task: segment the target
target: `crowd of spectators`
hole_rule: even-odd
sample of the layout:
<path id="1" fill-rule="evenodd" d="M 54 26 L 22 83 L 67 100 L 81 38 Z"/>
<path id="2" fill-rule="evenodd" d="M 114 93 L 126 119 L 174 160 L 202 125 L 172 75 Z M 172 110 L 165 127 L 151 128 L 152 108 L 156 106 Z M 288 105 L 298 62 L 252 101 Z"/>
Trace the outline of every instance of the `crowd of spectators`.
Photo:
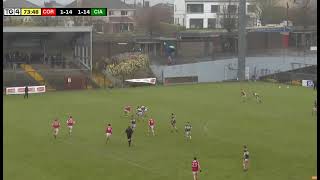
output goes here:
<path id="1" fill-rule="evenodd" d="M 15 69 L 17 65 L 21 65 L 19 64 L 24 63 L 30 64 L 31 62 L 31 54 L 26 53 L 17 51 L 13 51 L 15 52 L 9 52 L 5 53 L 5 58 L 4 56 L 3 64 L 5 68 L 9 68 L 11 67 Z"/>
<path id="2" fill-rule="evenodd" d="M 19 64 L 47 64 L 51 66 L 53 68 L 59 66 L 57 67 L 65 68 L 66 66 L 66 58 L 60 53 L 59 53 L 55 55 L 47 55 L 46 57 L 41 53 L 29 53 L 17 51 L 11 51 L 4 54 L 3 65 L 4 68 L 7 68 L 15 70 L 21 65 Z"/>

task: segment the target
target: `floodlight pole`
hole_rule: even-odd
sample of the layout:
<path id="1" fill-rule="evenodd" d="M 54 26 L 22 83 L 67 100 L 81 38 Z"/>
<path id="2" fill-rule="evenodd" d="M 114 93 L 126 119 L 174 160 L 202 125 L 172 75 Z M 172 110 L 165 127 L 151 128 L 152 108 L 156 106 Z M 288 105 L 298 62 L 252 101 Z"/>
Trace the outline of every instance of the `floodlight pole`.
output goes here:
<path id="1" fill-rule="evenodd" d="M 245 80 L 245 65 L 246 47 L 246 0 L 240 0 L 239 3 L 239 11 L 238 33 L 238 76 L 239 80 Z"/>

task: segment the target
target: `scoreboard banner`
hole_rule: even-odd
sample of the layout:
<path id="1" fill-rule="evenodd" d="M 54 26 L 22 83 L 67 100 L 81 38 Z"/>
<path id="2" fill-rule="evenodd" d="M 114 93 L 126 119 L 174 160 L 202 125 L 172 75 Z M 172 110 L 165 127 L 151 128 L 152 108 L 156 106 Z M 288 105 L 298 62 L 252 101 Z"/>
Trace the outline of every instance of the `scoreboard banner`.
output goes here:
<path id="1" fill-rule="evenodd" d="M 3 11 L 3 15 L 6 16 L 107 16 L 108 14 L 107 8 L 4 8 Z"/>
<path id="2" fill-rule="evenodd" d="M 313 81 L 311 80 L 302 80 L 302 86 L 307 87 L 313 87 L 314 85 Z"/>
<path id="3" fill-rule="evenodd" d="M 24 94 L 25 92 L 25 86 L 23 87 L 7 87 L 6 90 L 6 95 L 15 94 Z M 28 91 L 29 89 L 28 93 L 42 93 L 46 92 L 46 87 L 44 86 L 28 86 Z"/>

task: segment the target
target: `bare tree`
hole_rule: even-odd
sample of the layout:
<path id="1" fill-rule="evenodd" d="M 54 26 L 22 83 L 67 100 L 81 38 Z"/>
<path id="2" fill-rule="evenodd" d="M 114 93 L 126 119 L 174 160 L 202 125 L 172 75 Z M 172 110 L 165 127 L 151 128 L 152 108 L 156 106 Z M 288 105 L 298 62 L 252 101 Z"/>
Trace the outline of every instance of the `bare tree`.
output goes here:
<path id="1" fill-rule="evenodd" d="M 223 14 L 221 21 L 221 26 L 229 32 L 232 32 L 235 28 L 236 30 L 237 24 L 237 6 L 232 4 L 231 5 L 231 0 L 229 0 L 228 4 L 227 6 L 223 6 L 222 12 Z"/>
<path id="2" fill-rule="evenodd" d="M 151 7 L 149 8 L 144 8 L 140 9 L 137 15 L 138 26 L 139 26 L 147 32 L 152 36 L 160 27 L 160 20 L 161 16 L 160 12 L 162 11 L 157 11 L 155 8 Z"/>
<path id="3" fill-rule="evenodd" d="M 288 18 L 288 7 L 284 7 L 279 5 L 279 1 L 275 0 L 256 0 L 256 7 L 257 7 L 255 12 L 256 12 L 261 23 L 263 25 L 267 24 L 280 23 Z"/>
<path id="4" fill-rule="evenodd" d="M 295 24 L 297 25 L 301 25 L 305 28 L 310 25 L 316 25 L 317 13 L 316 14 L 317 10 L 315 6 L 315 8 L 312 8 L 311 1 L 309 0 L 302 0 L 297 3 L 297 7 L 293 8 L 292 14 L 292 18 Z"/>

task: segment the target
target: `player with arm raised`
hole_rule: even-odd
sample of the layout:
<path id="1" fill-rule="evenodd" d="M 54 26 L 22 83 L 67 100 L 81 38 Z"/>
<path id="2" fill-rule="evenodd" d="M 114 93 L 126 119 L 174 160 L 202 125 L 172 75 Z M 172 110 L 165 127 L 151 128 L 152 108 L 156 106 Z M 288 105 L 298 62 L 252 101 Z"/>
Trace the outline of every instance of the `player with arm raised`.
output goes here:
<path id="1" fill-rule="evenodd" d="M 55 140 L 57 136 L 59 131 L 60 125 L 60 123 L 57 118 L 53 121 L 52 125 L 54 136 Z"/>
<path id="2" fill-rule="evenodd" d="M 75 123 L 75 121 L 71 115 L 66 122 L 67 124 L 67 126 L 69 130 L 69 135 L 73 134 L 72 133 L 73 126 Z"/>
<path id="3" fill-rule="evenodd" d="M 174 113 L 172 113 L 171 116 L 171 123 L 172 129 L 171 131 L 172 133 L 175 129 L 176 132 L 178 132 L 176 125 L 176 117 Z"/>
<path id="4" fill-rule="evenodd" d="M 155 129 L 154 131 L 155 124 L 155 120 L 151 118 L 151 119 L 148 120 L 148 126 L 149 126 L 148 130 L 148 134 L 150 134 L 150 130 L 152 133 L 154 137 L 155 135 Z"/>
<path id="5" fill-rule="evenodd" d="M 187 124 L 185 126 L 185 135 L 187 139 L 188 141 L 188 139 L 191 140 L 191 133 L 192 127 L 190 123 L 191 122 L 187 122 Z"/>
<path id="6" fill-rule="evenodd" d="M 198 176 L 199 172 L 201 172 L 200 164 L 196 157 L 194 157 L 194 160 L 192 162 L 192 168 L 193 178 L 194 180 L 198 180 L 199 179 Z"/>
<path id="7" fill-rule="evenodd" d="M 112 134 L 112 129 L 111 124 L 108 124 L 105 131 L 106 135 L 106 144 L 107 144 Z"/>
<path id="8" fill-rule="evenodd" d="M 244 145 L 243 158 L 243 170 L 246 171 L 248 170 L 249 160 L 249 153 L 248 149 L 246 145 Z"/>

